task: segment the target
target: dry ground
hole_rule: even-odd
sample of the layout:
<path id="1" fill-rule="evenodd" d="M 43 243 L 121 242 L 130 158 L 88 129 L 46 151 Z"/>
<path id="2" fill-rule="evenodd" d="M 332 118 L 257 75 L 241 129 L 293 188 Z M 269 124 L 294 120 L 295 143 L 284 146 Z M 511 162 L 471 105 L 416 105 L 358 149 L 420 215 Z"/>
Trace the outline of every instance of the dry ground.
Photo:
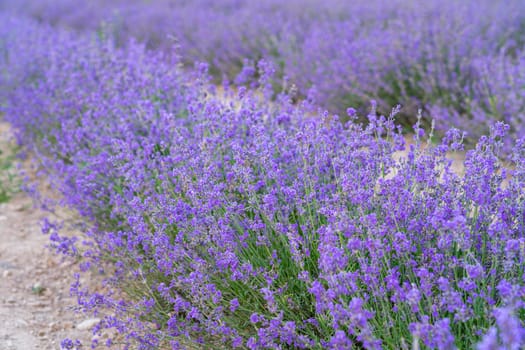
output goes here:
<path id="1" fill-rule="evenodd" d="M 35 208 L 31 199 L 24 192 L 18 192 L 6 203 L 0 204 L 0 350 L 60 349 L 60 341 L 64 338 L 81 339 L 88 349 L 92 337 L 88 322 L 91 317 L 75 313 L 76 299 L 70 296 L 69 289 L 77 263 L 73 261 L 66 261 L 46 247 L 50 237 L 41 233 L 41 220 L 50 214 Z M 7 124 L 0 122 L 0 149 L 6 152 L 10 147 L 11 137 Z"/>

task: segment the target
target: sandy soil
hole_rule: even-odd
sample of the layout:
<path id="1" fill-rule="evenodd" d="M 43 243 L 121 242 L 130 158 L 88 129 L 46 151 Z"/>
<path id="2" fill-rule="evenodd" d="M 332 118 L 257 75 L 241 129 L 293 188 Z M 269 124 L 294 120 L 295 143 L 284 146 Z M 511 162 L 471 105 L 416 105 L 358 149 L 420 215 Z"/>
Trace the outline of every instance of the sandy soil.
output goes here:
<path id="1" fill-rule="evenodd" d="M 69 290 L 73 277 L 73 273 L 77 268 L 77 263 L 73 261 L 65 261 L 47 247 L 49 237 L 41 233 L 41 220 L 50 215 L 34 207 L 31 199 L 21 191 L 6 203 L 0 204 L 0 350 L 60 349 L 60 341 L 65 338 L 80 339 L 88 349 L 92 337 L 90 329 L 90 316 L 75 313 L 76 299 L 70 296 Z M 6 152 L 10 148 L 11 136 L 7 125 L 0 122 L 0 149 Z"/>

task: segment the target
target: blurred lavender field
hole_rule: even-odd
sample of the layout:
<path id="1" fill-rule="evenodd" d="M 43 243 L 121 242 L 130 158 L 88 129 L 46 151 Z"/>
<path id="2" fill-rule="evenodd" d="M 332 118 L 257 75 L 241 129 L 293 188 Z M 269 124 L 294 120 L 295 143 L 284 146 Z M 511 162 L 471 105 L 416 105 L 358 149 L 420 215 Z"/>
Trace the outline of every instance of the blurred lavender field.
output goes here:
<path id="1" fill-rule="evenodd" d="M 176 47 L 185 62 L 205 61 L 211 63 L 211 71 L 219 81 L 225 77 L 238 83 L 253 82 L 254 67 L 261 58 L 272 60 L 278 71 L 274 85 L 276 89 L 296 90 L 301 96 L 310 98 L 330 111 L 343 115 L 349 105 L 366 114 L 371 100 L 376 100 L 380 111 L 385 113 L 398 104 L 404 106 L 397 120 L 408 127 L 414 123 L 417 112 L 421 109 L 427 123 L 433 118 L 439 130 L 444 131 L 451 127 L 463 128 L 473 140 L 488 132 L 490 124 L 496 120 L 503 121 L 511 127 L 511 134 L 519 136 L 525 135 L 525 57 L 523 51 L 525 40 L 525 2 L 517 0 L 501 1 L 416 1 L 404 0 L 388 1 L 376 0 L 351 2 L 338 0 L 278 1 L 274 0 L 256 1 L 222 0 L 173 1 L 167 0 L 145 1 L 85 1 L 80 3 L 70 0 L 36 1 L 26 0 L 5 1 L 2 7 L 25 13 L 40 21 L 72 28 L 96 30 L 112 38 L 119 44 L 125 44 L 131 36 L 150 47 L 170 50 Z"/>
<path id="2" fill-rule="evenodd" d="M 82 260 L 84 271 L 105 271 L 105 293 L 90 291 L 78 281 L 72 287 L 82 310 L 102 318 L 93 334 L 112 328 L 117 336 L 103 342 L 96 338 L 92 346 L 141 349 L 522 349 L 525 345 L 525 142 L 523 131 L 523 5 L 519 2 L 378 2 L 308 1 L 304 2 L 180 1 L 75 2 L 63 1 L 2 2 L 0 17 L 0 111 L 13 126 L 19 143 L 37 158 L 53 187 L 64 196 L 58 204 L 78 211 L 84 222 L 84 237 L 76 239 L 60 236 L 61 223 L 45 221 L 43 228 L 57 252 Z M 450 153 L 464 153 L 464 172 L 459 175 L 452 170 Z M 431 116 L 437 119 L 439 140 L 426 128 Z M 412 144 L 407 146 L 401 123 L 412 126 Z M 75 339 L 63 339 L 62 349 L 80 348 Z M 466 151 L 464 132 L 451 126 L 460 126 L 473 136 Z M 400 102 L 406 108 L 390 108 Z"/>

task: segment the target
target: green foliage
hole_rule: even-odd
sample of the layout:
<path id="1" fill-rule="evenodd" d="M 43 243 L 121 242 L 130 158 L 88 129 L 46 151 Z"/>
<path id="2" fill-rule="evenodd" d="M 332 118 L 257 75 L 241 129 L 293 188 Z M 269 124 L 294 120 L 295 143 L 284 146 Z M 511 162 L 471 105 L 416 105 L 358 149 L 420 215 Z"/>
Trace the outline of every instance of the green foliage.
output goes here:
<path id="1" fill-rule="evenodd" d="M 4 203 L 9 201 L 14 194 L 19 191 L 20 185 L 19 180 L 14 170 L 14 164 L 15 152 L 14 150 L 10 150 L 7 152 L 0 149 L 0 203 Z"/>

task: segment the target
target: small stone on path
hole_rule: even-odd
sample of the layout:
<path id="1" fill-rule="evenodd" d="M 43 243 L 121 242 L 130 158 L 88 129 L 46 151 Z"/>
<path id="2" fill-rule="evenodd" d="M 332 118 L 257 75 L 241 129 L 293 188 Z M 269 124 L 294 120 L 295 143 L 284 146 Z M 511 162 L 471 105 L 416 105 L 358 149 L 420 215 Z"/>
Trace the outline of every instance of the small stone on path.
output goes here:
<path id="1" fill-rule="evenodd" d="M 92 328 L 100 322 L 100 319 L 96 318 L 92 318 L 94 319 L 88 319 L 76 325 L 76 328 L 79 330 L 88 330 Z"/>

